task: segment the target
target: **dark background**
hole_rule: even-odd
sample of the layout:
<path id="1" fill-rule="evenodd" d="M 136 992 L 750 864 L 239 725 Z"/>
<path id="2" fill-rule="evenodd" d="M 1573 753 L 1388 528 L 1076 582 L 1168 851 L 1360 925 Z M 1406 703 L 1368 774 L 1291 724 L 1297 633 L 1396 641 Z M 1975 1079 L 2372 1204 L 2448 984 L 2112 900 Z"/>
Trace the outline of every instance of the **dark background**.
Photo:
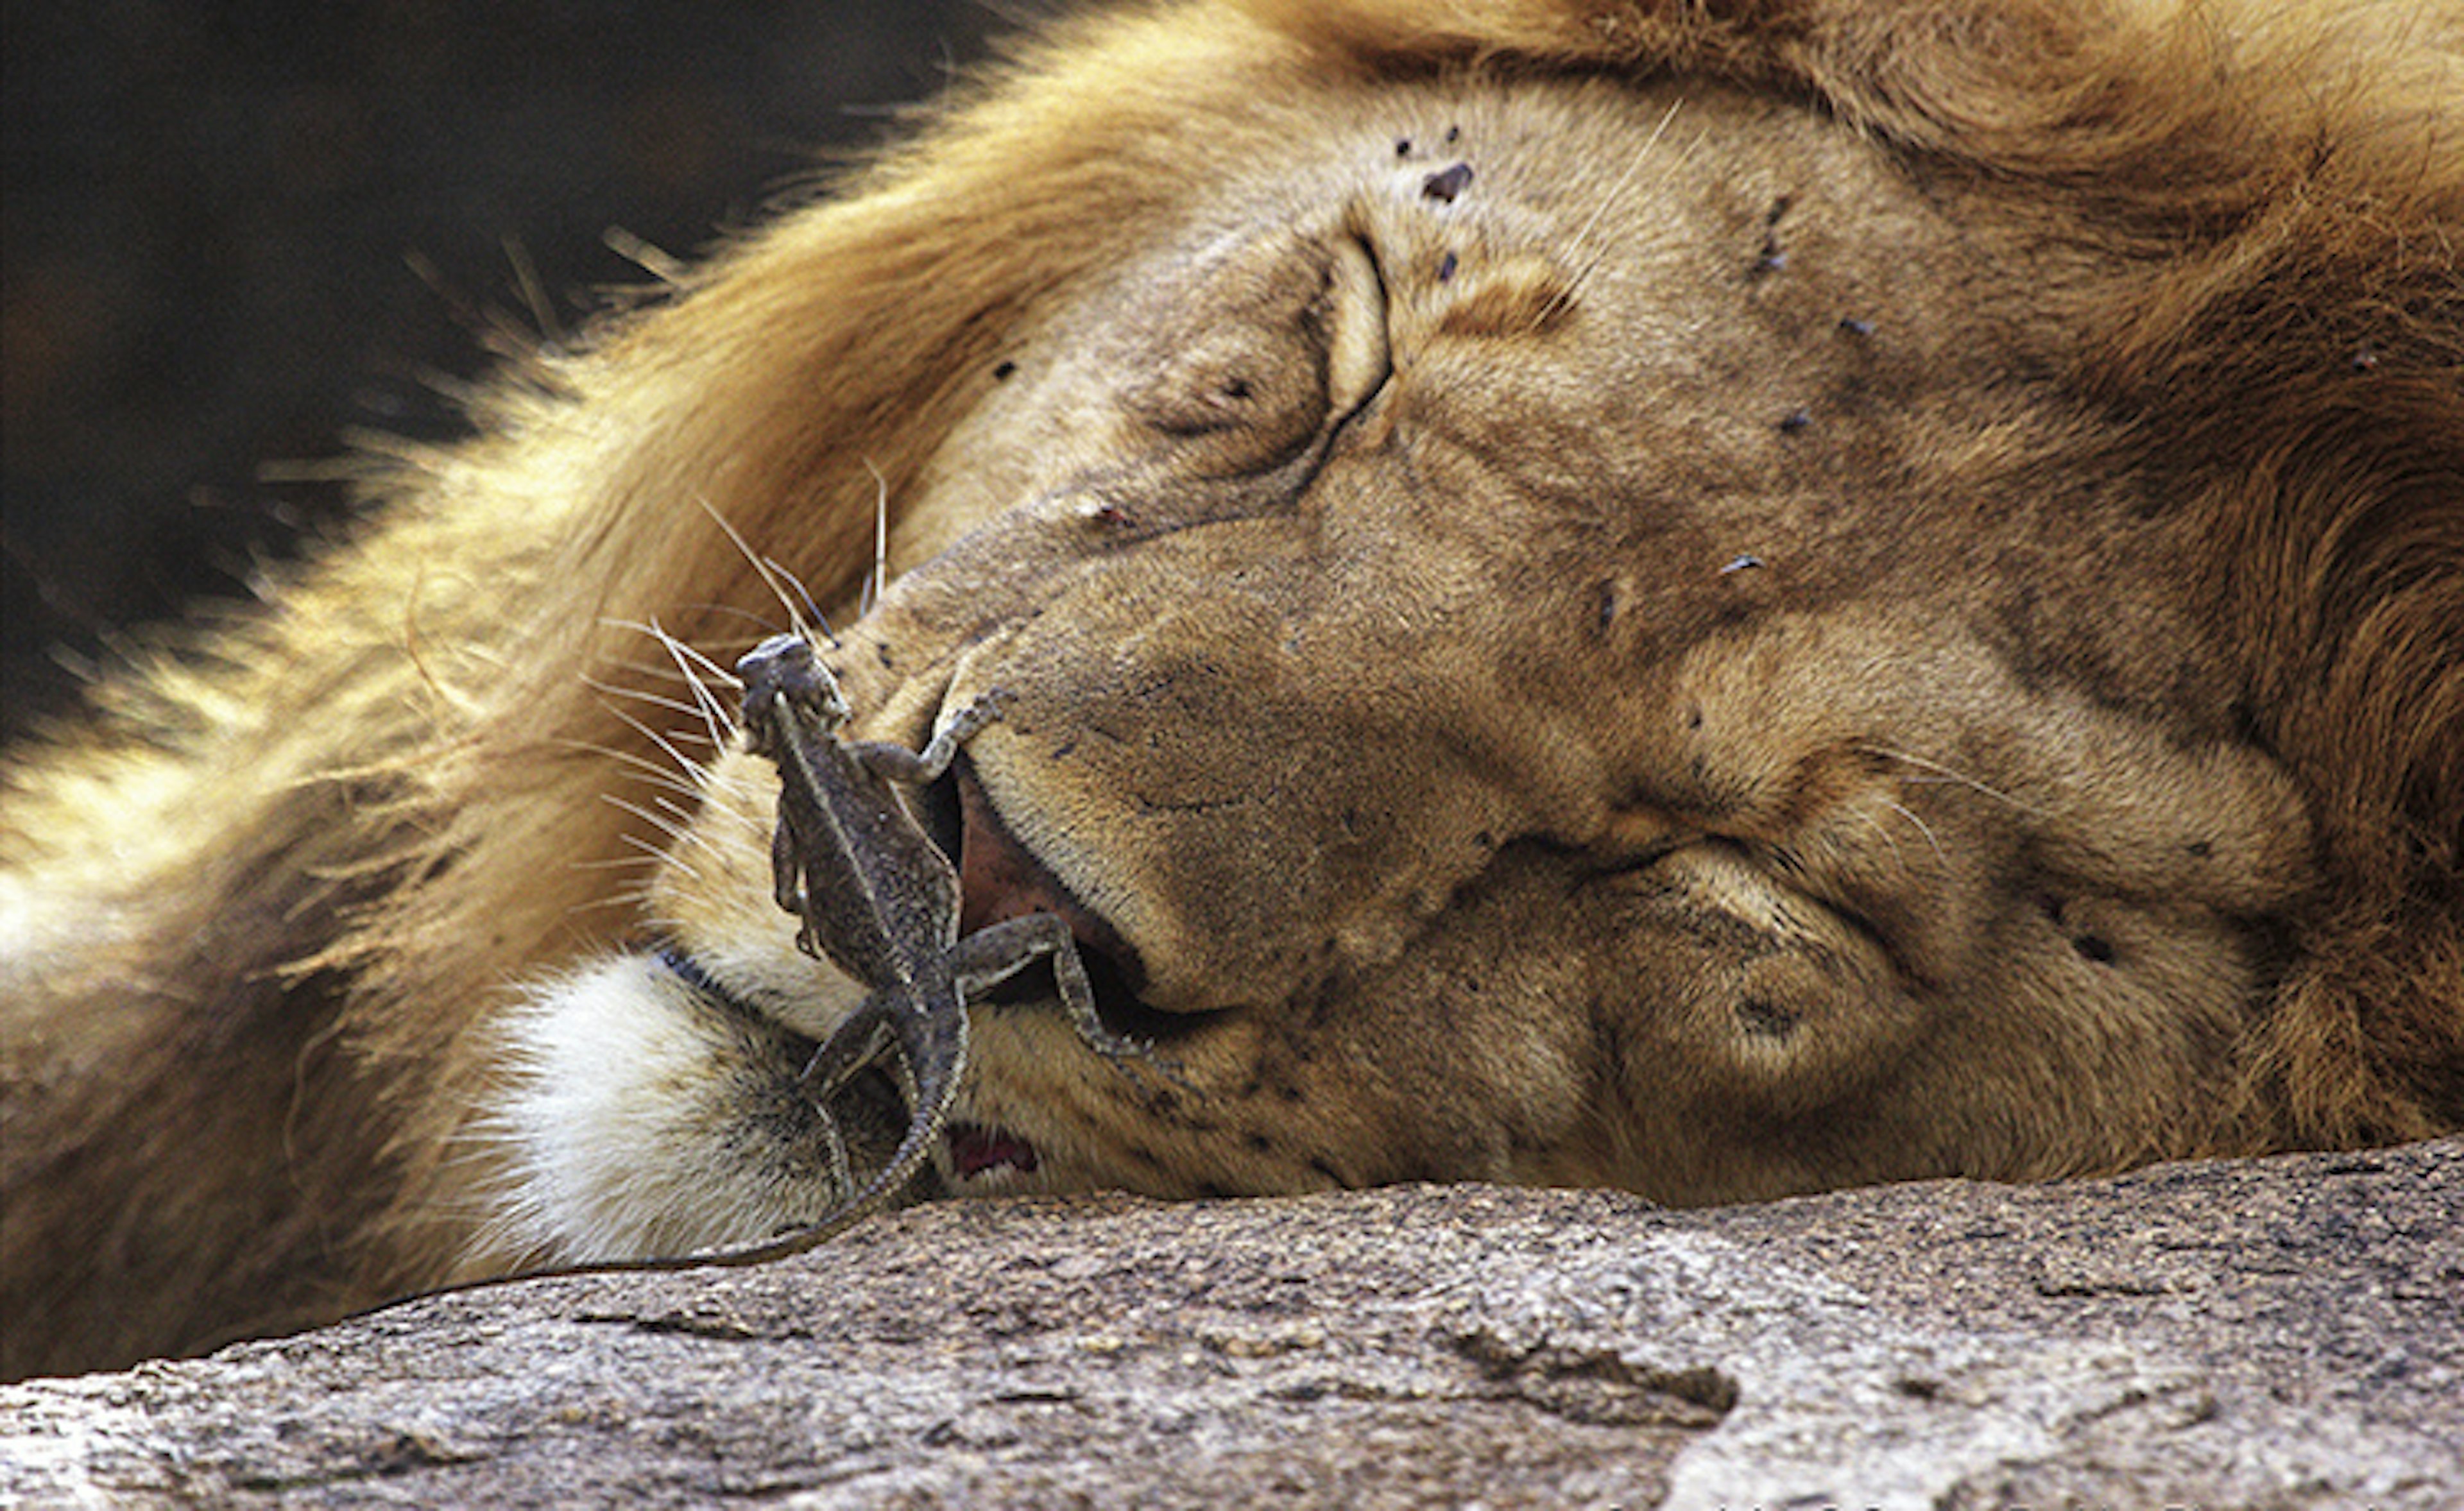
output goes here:
<path id="1" fill-rule="evenodd" d="M 969 0 L 364 0 L 331 3 L 7 0 L 0 11 L 0 539 L 6 543 L 0 737 L 70 705 L 79 666 L 129 624 L 176 613 L 200 596 L 244 594 L 256 560 L 291 552 L 341 515 L 342 489 L 301 464 L 336 457 L 355 428 L 431 438 L 457 432 L 453 388 L 493 365 L 492 328 L 568 335 L 611 289 L 649 281 L 603 240 L 612 227 L 680 258 L 758 219 L 775 194 L 894 128 L 894 107 L 929 99 L 1004 25 Z"/>

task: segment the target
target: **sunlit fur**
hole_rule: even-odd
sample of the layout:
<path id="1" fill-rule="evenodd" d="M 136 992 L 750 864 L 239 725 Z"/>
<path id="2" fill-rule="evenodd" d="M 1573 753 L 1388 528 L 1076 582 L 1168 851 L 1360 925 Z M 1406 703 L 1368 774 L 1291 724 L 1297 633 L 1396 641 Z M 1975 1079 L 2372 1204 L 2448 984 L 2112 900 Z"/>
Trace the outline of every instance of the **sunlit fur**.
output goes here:
<path id="1" fill-rule="evenodd" d="M 1992 186 L 1993 224 L 2069 250 L 2024 317 L 2075 337 L 2058 380 L 2081 409 L 2131 419 L 2136 466 L 2213 548 L 2178 607 L 2234 655 L 2244 738 L 2290 776 L 2314 837 L 2282 943 L 2291 957 L 2213 1089 L 2219 1115 L 2130 1131 L 2143 1156 L 2352 1145 L 2426 1135 L 2464 1124 L 2464 933 L 2456 875 L 2464 793 L 2464 39 L 2446 5 L 2059 0 L 1681 0 L 1639 4 L 1268 1 L 1136 5 L 1050 29 L 829 196 L 720 252 L 587 344 L 513 374 L 477 408 L 478 439 L 372 459 L 367 525 L 268 586 L 265 604 L 162 637 L 97 685 L 94 717 L 11 757 L 0 827 L 0 1325 L 8 1372 L 90 1368 L 306 1324 L 454 1275 L 494 1220 L 499 1266 L 591 1222 L 684 1241 L 706 1236 L 690 1163 L 609 1192 L 587 1128 L 623 1103 L 691 1113 L 649 1084 L 721 1041 L 628 1044 L 649 993 L 609 951 L 659 926 L 654 851 L 710 888 L 735 887 L 773 947 L 759 791 L 704 813 L 698 774 L 725 734 L 645 623 L 725 665 L 787 613 L 726 524 L 830 603 L 851 601 L 873 562 L 876 500 L 903 512 L 1010 338 L 1093 273 L 1135 257 L 1213 193 L 1206 160 L 1274 152 L 1297 126 L 1274 105 L 1315 80 L 1427 80 L 1465 70 L 1725 82 L 1814 109 L 1936 177 Z M 531 1116 L 583 1140 L 579 1184 L 512 1169 L 473 1119 Z M 576 1041 L 526 1016 L 580 970 L 607 1012 L 603 1036 Z M 1875 809 L 1913 865 L 1962 865 L 1957 838 Z M 571 1106 L 554 1106 L 510 1041 L 568 1045 Z M 1555 319 L 1554 287 L 1503 282 L 1489 321 Z M 957 526 L 901 515 L 910 565 Z M 1561 1066 L 1479 1060 L 1501 1094 Z M 630 1198 L 671 1216 L 607 1215 Z"/>

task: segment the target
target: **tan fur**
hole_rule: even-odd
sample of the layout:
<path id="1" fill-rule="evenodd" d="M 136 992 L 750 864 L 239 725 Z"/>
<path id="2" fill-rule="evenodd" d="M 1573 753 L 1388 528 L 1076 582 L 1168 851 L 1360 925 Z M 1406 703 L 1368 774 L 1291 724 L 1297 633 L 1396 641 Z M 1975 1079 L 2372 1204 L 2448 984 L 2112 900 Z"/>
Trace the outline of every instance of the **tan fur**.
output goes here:
<path id="1" fill-rule="evenodd" d="M 1017 711 L 973 755 L 1017 837 L 1132 941 L 1195 1090 L 1166 1095 L 1092 1063 L 1047 1014 L 983 1014 L 969 1114 L 1032 1134 L 1051 1187 L 1111 1183 L 1177 1194 L 1425 1177 L 1607 1182 L 1692 1202 L 1930 1173 L 2037 1179 L 2166 1156 L 2379 1143 L 2464 1127 L 2464 35 L 2437 6 L 2008 0 L 1260 4 L 1137 7 L 1053 29 L 899 150 L 490 401 L 480 440 L 372 467 L 376 522 L 239 618 L 186 635 L 98 689 L 95 719 L 9 767 L 0 894 L 0 1289 L 9 1373 L 93 1367 L 309 1323 L 415 1287 L 564 1251 L 503 1228 L 532 1065 L 507 1048 L 526 1003 L 651 937 L 681 943 L 796 1036 L 825 1029 L 845 990 L 806 979 L 768 893 L 759 766 L 704 749 L 666 862 L 633 870 L 680 724 L 628 694 L 687 697 L 646 621 L 725 662 L 780 611 L 719 519 L 832 602 L 858 586 L 885 490 L 905 577 L 842 657 L 873 732 L 914 737 L 946 695 L 1010 687 Z M 1261 481 L 1317 423 L 1302 398 L 1358 301 L 1317 294 L 1347 237 L 1376 245 L 1393 373 L 1306 483 Z M 722 1147 L 732 1106 L 697 1080 L 675 1101 Z M 793 1058 L 746 1029 L 748 1100 Z M 1441 207 L 1418 185 L 1459 156 L 1479 174 Z M 670 1140 L 665 1191 L 715 1154 Z"/>

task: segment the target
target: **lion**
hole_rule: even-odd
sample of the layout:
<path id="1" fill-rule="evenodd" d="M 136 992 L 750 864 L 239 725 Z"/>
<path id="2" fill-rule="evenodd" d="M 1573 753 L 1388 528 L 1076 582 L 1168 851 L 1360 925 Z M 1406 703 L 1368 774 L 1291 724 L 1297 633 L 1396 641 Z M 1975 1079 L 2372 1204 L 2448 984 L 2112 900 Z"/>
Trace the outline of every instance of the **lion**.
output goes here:
<path id="1" fill-rule="evenodd" d="M 2415 4 L 2050 0 L 1154 1 L 1051 23 L 846 181 L 494 388 L 471 442 L 372 456 L 369 523 L 222 622 L 165 638 L 101 681 L 82 724 L 11 758 L 4 826 L 6 1369 L 88 1369 L 300 1327 L 445 1282 L 758 1241 L 832 1210 L 825 1115 L 877 1162 L 910 1112 L 878 1075 L 820 1108 L 800 1077 L 861 987 L 802 953 L 773 887 L 781 781 L 737 726 L 736 657 L 824 602 L 843 624 L 819 648 L 864 737 L 920 748 L 959 708 L 1000 706 L 912 808 L 958 875 L 963 931 L 1045 912 L 1066 920 L 1106 1033 L 1149 1047 L 1153 1067 L 1108 1062 L 1032 973 L 968 1007 L 975 1055 L 916 1197 L 1118 1189 L 1181 1199 L 1438 1180 L 1612 1186 L 1693 1205 L 1931 1176 L 2037 1182 L 2174 1159 L 2409 1141 L 2464 1128 L 2464 28 Z"/>

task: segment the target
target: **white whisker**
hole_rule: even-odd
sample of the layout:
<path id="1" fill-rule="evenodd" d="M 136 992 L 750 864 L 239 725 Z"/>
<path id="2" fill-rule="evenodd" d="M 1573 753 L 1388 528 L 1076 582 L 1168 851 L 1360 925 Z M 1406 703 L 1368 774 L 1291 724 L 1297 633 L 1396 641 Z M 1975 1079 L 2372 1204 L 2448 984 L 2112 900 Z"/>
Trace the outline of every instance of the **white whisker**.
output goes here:
<path id="1" fill-rule="evenodd" d="M 1947 872 L 1951 865 L 1947 853 L 1929 825 L 1912 810 L 1894 799 L 1884 799 L 1884 806 L 1905 820 L 1919 831 L 1934 853 L 1937 861 Z"/>
<path id="2" fill-rule="evenodd" d="M 724 703 L 715 695 L 687 654 L 684 645 L 654 623 L 650 627 L 663 646 L 669 650 L 676 668 L 690 688 L 700 710 L 709 738 L 714 747 L 723 745 L 735 733 L 736 725 Z"/>
<path id="3" fill-rule="evenodd" d="M 618 841 L 641 850 L 648 861 L 655 865 L 671 865 L 698 883 L 706 881 L 701 874 L 690 864 L 667 849 L 639 836 L 628 832 L 619 834 Z"/>
<path id="4" fill-rule="evenodd" d="M 570 863 L 570 868 L 581 871 L 609 871 L 636 869 L 653 865 L 663 852 L 654 852 L 648 855 L 631 855 L 592 860 L 578 860 Z"/>
<path id="5" fill-rule="evenodd" d="M 600 799 L 651 825 L 679 844 L 694 844 L 715 858 L 725 859 L 723 853 L 710 840 L 696 832 L 689 821 L 680 821 L 611 794 L 602 794 Z"/>
<path id="6" fill-rule="evenodd" d="M 2035 817 L 2044 818 L 2043 810 L 2027 803 L 1982 781 L 1943 764 L 1891 747 L 1863 743 L 1856 747 L 1859 752 L 1901 762 L 1915 768 L 1934 774 L 1944 779 L 1968 788 Z"/>
<path id="7" fill-rule="evenodd" d="M 632 669 L 662 675 L 693 674 L 671 663 L 687 658 L 697 664 L 702 673 L 712 680 L 732 688 L 741 688 L 741 681 L 733 670 L 682 639 L 666 630 L 654 621 L 649 623 L 611 619 L 601 622 L 610 627 L 636 631 L 656 640 L 669 653 L 671 661 L 628 664 Z"/>
<path id="8" fill-rule="evenodd" d="M 605 757 L 627 769 L 627 777 L 691 799 L 699 799 L 705 795 L 708 785 L 704 770 L 689 760 L 683 762 L 687 770 L 681 774 L 670 765 L 636 753 L 587 741 L 560 739 L 550 742 L 556 747 Z"/>
<path id="9" fill-rule="evenodd" d="M 584 677 L 583 684 L 606 695 L 658 707 L 699 720 L 706 718 L 706 710 L 697 703 L 689 703 L 638 689 L 627 688 Z"/>
<path id="10" fill-rule="evenodd" d="M 698 819 L 698 807 L 688 808 L 676 802 L 672 798 L 663 794 L 653 797 L 653 803 L 659 809 L 671 815 L 688 826 Z"/>
<path id="11" fill-rule="evenodd" d="M 876 527 L 872 569 L 860 595 L 859 617 L 869 616 L 877 604 L 886 581 L 888 491 L 887 478 L 869 457 L 863 463 L 876 481 Z"/>
<path id="12" fill-rule="evenodd" d="M 1541 324 L 1570 303 L 1585 282 L 1602 265 L 1615 243 L 1604 241 L 1595 249 L 1586 247 L 1608 210 L 1622 201 L 1625 192 L 1653 155 L 1682 105 L 1683 100 L 1672 102 L 1618 177 L 1567 244 L 1564 260 L 1575 270 L 1569 281 L 1539 314 Z M 1681 170 L 1700 144 L 1700 138 L 1680 154 L 1668 177 Z"/>
<path id="13" fill-rule="evenodd" d="M 819 622 L 819 636 L 835 646 L 837 639 L 799 579 L 778 562 L 754 551 L 747 540 L 707 499 L 697 494 L 695 501 L 719 527 L 786 611 L 792 630 L 810 639 L 815 635 L 814 623 Z M 794 584 L 798 598 L 789 598 L 781 580 Z M 804 607 L 812 608 L 812 621 L 805 619 Z"/>
<path id="14" fill-rule="evenodd" d="M 692 776 L 693 779 L 705 786 L 710 784 L 713 773 L 711 766 L 688 756 L 670 739 L 623 709 L 610 706 L 609 710 L 616 717 L 642 735 Z"/>

